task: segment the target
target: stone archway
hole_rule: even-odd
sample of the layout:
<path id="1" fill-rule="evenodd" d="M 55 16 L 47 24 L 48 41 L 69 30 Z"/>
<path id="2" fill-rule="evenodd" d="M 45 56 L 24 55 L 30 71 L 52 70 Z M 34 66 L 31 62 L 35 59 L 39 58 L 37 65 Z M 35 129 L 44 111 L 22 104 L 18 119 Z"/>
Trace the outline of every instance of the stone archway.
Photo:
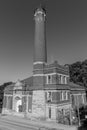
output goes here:
<path id="1" fill-rule="evenodd" d="M 21 98 L 17 96 L 16 98 L 15 96 L 15 108 L 16 112 L 22 112 L 22 102 Z"/>

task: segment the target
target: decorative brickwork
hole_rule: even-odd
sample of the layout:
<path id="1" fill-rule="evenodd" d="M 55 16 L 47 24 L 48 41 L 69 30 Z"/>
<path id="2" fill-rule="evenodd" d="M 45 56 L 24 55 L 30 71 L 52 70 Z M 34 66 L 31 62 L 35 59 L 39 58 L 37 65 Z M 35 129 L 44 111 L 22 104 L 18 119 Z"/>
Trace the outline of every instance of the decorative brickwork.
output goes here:
<path id="1" fill-rule="evenodd" d="M 10 85 L 5 88 L 4 93 L 3 108 L 2 113 L 5 114 L 9 114 L 26 116 L 28 118 L 44 119 L 48 120 L 52 120 L 56 122 L 60 122 L 61 118 L 63 119 L 64 118 L 65 120 L 65 116 L 70 114 L 69 113 L 71 108 L 81 104 L 83 103 L 86 104 L 86 95 L 85 88 L 79 85 L 74 84 L 69 81 L 69 67 L 67 66 L 59 65 L 57 61 L 54 62 L 50 64 L 47 64 L 47 57 L 46 38 L 46 18 L 45 20 L 46 15 L 46 11 L 42 8 L 41 7 L 37 9 L 36 8 L 34 16 L 35 24 L 35 32 L 34 51 L 34 56 L 33 71 L 33 75 L 30 77 L 21 81 L 19 79 L 17 82 Z"/>
<path id="2" fill-rule="evenodd" d="M 33 79 L 33 86 L 42 86 L 40 87 L 44 88 L 45 82 L 45 76 L 34 76 Z"/>

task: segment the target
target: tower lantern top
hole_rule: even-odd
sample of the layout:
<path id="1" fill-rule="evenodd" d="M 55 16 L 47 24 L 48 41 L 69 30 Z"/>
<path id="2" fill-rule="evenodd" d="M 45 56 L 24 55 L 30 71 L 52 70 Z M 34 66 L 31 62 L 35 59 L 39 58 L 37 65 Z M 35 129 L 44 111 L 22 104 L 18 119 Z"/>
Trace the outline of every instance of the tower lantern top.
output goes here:
<path id="1" fill-rule="evenodd" d="M 34 15 L 35 17 L 37 14 L 41 14 L 45 16 L 46 16 L 46 10 L 44 8 L 40 7 L 36 9 L 35 8 Z"/>

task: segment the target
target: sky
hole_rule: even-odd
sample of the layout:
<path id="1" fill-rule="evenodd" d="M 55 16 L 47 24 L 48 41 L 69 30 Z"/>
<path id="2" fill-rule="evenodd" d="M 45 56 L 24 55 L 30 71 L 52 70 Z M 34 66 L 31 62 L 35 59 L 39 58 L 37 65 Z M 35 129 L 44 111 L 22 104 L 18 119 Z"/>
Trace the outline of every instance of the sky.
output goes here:
<path id="1" fill-rule="evenodd" d="M 19 79 L 21 80 L 27 78 L 32 75 L 33 67 L 33 59 L 34 37 L 34 9 L 38 7 L 39 7 L 40 3 L 41 3 L 45 6 L 46 10 L 46 18 L 47 16 L 46 25 L 46 33 L 47 47 L 47 51 L 48 63 L 52 63 L 53 61 L 57 60 L 59 64 L 71 64 L 77 61 L 82 61 L 86 59 L 87 59 L 87 0 L 0 0 L 0 84 L 2 84 L 5 82 L 13 81 L 14 82 L 18 80 Z"/>

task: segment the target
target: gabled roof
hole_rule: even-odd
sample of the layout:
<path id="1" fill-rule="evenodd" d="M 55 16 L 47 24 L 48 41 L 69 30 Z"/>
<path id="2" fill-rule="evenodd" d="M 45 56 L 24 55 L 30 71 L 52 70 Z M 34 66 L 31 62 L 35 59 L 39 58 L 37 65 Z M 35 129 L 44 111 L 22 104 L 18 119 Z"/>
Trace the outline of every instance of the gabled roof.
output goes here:
<path id="1" fill-rule="evenodd" d="M 74 83 L 73 82 L 69 82 L 70 90 L 85 90 L 85 87 Z"/>
<path id="2" fill-rule="evenodd" d="M 69 82 L 69 84 L 46 84 L 43 86 L 39 85 L 41 86 L 33 86 L 33 76 L 30 77 L 23 80 L 21 80 L 21 83 L 24 85 L 22 86 L 26 86 L 26 91 L 27 90 L 42 90 L 40 89 L 49 90 L 54 90 L 52 89 L 57 90 L 69 90 L 73 91 L 74 90 L 81 91 L 81 90 L 85 91 L 85 87 L 82 86 L 74 83 L 73 82 Z M 15 86 L 15 83 L 11 83 L 13 84 L 7 86 L 5 89 L 6 90 L 13 90 Z M 24 88 L 25 88 L 25 87 L 22 87 Z"/>
<path id="3" fill-rule="evenodd" d="M 30 77 L 20 81 L 26 85 L 31 86 L 29 87 L 33 86 L 33 76 Z"/>

